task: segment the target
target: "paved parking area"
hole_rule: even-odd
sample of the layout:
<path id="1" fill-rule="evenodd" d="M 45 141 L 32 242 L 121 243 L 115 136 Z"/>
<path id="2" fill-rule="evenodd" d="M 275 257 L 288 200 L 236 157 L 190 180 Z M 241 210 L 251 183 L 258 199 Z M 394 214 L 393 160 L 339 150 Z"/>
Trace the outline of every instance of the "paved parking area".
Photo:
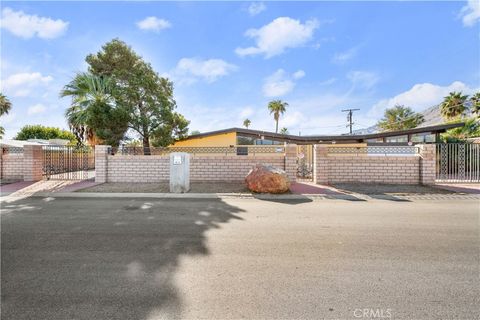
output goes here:
<path id="1" fill-rule="evenodd" d="M 192 200 L 58 198 L 53 195 L 46 198 L 28 198 L 2 204 L 1 257 L 2 319 L 200 319 L 355 319 L 364 309 L 397 319 L 475 319 L 479 313 L 479 200 L 407 201 L 287 200 L 229 199 Z"/>

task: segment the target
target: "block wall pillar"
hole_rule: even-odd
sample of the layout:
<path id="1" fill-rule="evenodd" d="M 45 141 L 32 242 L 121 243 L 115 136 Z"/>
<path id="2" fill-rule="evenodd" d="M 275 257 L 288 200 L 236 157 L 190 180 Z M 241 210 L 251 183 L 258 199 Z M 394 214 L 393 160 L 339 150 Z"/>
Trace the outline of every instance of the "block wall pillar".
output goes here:
<path id="1" fill-rule="evenodd" d="M 286 144 L 285 149 L 285 171 L 287 175 L 291 182 L 295 182 L 296 180 L 297 162 L 296 164 L 297 158 L 297 145 L 295 144 Z"/>
<path id="2" fill-rule="evenodd" d="M 24 156 L 23 160 L 24 166 L 24 181 L 38 181 L 42 180 L 43 174 L 43 150 L 41 145 L 24 145 Z"/>
<path id="3" fill-rule="evenodd" d="M 420 179 L 420 183 L 426 185 L 431 185 L 435 184 L 436 170 L 436 144 L 423 144 L 421 145 L 416 145 L 419 147 L 420 163 L 419 169 Z"/>
<path id="4" fill-rule="evenodd" d="M 314 184 L 326 184 L 329 182 L 328 175 L 328 157 L 327 159 L 328 151 L 328 145 L 322 144 L 314 145 L 313 170 Z"/>
<path id="5" fill-rule="evenodd" d="M 108 152 L 110 148 L 110 146 L 106 145 L 96 145 L 95 148 L 95 182 L 99 183 L 103 183 L 107 182 L 108 170 Z"/>

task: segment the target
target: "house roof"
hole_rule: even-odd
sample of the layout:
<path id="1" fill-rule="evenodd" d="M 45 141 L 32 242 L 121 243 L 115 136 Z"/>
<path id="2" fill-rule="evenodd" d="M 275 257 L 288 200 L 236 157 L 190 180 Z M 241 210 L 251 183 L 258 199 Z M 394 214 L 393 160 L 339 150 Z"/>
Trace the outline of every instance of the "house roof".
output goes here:
<path id="1" fill-rule="evenodd" d="M 303 144 L 337 141 L 351 141 L 356 141 L 360 142 L 369 139 L 377 139 L 385 137 L 389 137 L 422 133 L 442 133 L 449 129 L 465 126 L 465 123 L 452 123 L 450 124 L 446 124 L 416 128 L 405 130 L 376 133 L 356 135 L 311 135 L 303 136 L 286 134 L 281 134 L 272 132 L 240 128 L 230 128 L 191 135 L 182 140 L 205 137 L 235 132 L 250 137 L 260 137 L 262 136 L 267 139 L 272 139 Z"/>
<path id="2" fill-rule="evenodd" d="M 32 139 L 26 140 L 4 139 L 0 139 L 0 145 L 6 147 L 14 147 L 23 148 L 24 145 L 67 145 L 69 142 L 69 140 L 61 139 L 48 139 L 50 140 L 42 139 Z"/>
<path id="3" fill-rule="evenodd" d="M 11 139 L 4 139 L 0 140 L 0 145 L 3 147 L 8 147 L 23 148 L 25 144 L 26 145 L 44 145 L 47 143 L 41 143 L 37 141 L 16 140 Z"/>

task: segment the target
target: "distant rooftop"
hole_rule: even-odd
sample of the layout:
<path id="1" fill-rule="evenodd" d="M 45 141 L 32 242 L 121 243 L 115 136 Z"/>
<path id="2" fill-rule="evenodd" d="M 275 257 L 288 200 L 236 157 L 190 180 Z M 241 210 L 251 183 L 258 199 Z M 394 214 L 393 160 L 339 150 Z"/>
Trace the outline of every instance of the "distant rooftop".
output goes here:
<path id="1" fill-rule="evenodd" d="M 25 144 L 26 145 L 65 145 L 69 143 L 69 140 L 59 139 L 48 139 L 50 140 L 42 139 L 33 139 L 25 140 L 5 139 L 1 139 L 0 142 L 1 147 L 2 146 L 13 147 L 23 148 Z"/>

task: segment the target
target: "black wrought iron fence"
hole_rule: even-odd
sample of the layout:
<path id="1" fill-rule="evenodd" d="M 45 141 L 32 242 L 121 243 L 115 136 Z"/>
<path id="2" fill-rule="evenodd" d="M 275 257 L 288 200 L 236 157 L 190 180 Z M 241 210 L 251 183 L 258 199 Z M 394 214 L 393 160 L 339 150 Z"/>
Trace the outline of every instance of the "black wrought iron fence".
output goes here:
<path id="1" fill-rule="evenodd" d="M 79 180 L 92 178 L 94 176 L 95 162 L 94 148 L 86 146 L 79 147 L 77 146 L 66 146 L 48 145 L 43 147 L 43 173 L 45 178 L 51 180 Z"/>
<path id="2" fill-rule="evenodd" d="M 148 148 L 138 147 L 127 147 L 109 148 L 108 153 L 112 155 L 129 155 L 133 156 L 144 155 L 167 155 L 173 152 L 183 152 L 195 155 L 206 155 L 210 154 L 215 155 L 237 155 L 241 156 L 246 155 L 254 155 L 278 153 L 285 153 L 285 146 L 249 146 L 234 145 L 236 146 L 222 147 L 152 147 Z"/>

